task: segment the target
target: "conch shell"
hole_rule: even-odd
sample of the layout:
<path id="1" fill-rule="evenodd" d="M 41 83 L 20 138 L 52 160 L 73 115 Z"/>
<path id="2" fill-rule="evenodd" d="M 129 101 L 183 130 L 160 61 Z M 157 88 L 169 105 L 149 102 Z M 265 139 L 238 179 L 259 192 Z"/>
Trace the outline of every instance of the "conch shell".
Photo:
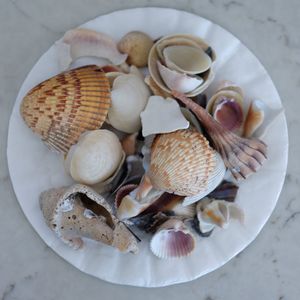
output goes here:
<path id="1" fill-rule="evenodd" d="M 113 39 L 109 36 L 103 33 L 88 29 L 82 28 L 78 28 L 67 31 L 62 39 L 56 42 L 56 45 L 58 53 L 59 64 L 63 70 L 67 69 L 72 62 L 81 57 L 95 57 L 104 58 L 108 60 L 115 65 L 119 65 L 123 63 L 127 59 L 127 54 L 123 54 L 118 51 L 117 46 Z"/>
<path id="2" fill-rule="evenodd" d="M 20 110 L 24 121 L 33 132 L 39 135 L 44 142 L 53 149 L 62 153 L 67 153 L 71 146 L 76 143 L 83 132 L 100 128 L 106 119 L 111 102 L 110 89 L 109 82 L 102 70 L 96 66 L 87 66 L 68 71 L 55 76 L 39 84 L 28 92 L 22 102 Z"/>
<path id="3" fill-rule="evenodd" d="M 90 188 L 81 184 L 77 184 L 67 188 L 51 189 L 40 194 L 40 206 L 47 224 L 63 242 L 75 249 L 81 248 L 84 243 L 82 238 L 89 238 L 117 248 L 123 252 L 131 252 L 135 253 L 138 251 L 137 242 L 135 238 L 125 225 L 118 220 L 113 214 L 110 206 L 105 199 Z"/>
<path id="4" fill-rule="evenodd" d="M 125 157 L 121 144 L 117 136 L 111 131 L 105 129 L 101 129 L 84 133 L 80 138 L 78 143 L 72 146 L 67 156 L 66 163 L 66 168 L 74 180 L 82 184 L 93 185 L 97 183 L 103 182 L 112 176 L 123 162 Z"/>
<path id="5" fill-rule="evenodd" d="M 150 76 L 157 86 L 157 87 L 149 81 L 156 92 L 160 89 L 167 93 L 171 93 L 172 90 L 176 90 L 186 94 L 188 96 L 194 96 L 199 94 L 205 90 L 212 81 L 214 77 L 212 68 L 212 64 L 216 57 L 215 53 L 208 44 L 198 37 L 186 34 L 182 34 L 178 35 L 171 35 L 158 40 L 150 50 L 148 64 Z M 161 95 L 161 93 L 155 93 L 157 95 Z"/>

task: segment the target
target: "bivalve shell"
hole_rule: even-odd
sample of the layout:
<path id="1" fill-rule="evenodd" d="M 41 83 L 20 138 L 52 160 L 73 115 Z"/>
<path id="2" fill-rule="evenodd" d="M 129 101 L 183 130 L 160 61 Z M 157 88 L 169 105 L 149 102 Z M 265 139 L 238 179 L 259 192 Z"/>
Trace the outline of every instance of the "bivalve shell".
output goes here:
<path id="1" fill-rule="evenodd" d="M 87 66 L 68 71 L 55 76 L 39 84 L 28 92 L 24 98 L 20 108 L 22 116 L 25 122 L 32 131 L 40 136 L 43 141 L 49 146 L 58 152 L 67 153 L 71 146 L 76 143 L 83 132 L 100 128 L 106 119 L 111 102 L 109 82 L 104 73 L 98 66 Z"/>

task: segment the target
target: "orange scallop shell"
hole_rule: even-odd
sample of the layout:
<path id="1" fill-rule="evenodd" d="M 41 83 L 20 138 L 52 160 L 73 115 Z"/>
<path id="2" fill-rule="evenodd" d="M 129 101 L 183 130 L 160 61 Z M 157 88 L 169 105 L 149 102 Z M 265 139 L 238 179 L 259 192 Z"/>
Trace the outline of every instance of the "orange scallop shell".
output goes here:
<path id="1" fill-rule="evenodd" d="M 47 145 L 59 152 L 67 153 L 71 146 L 76 143 L 83 132 L 100 128 L 106 119 L 111 100 L 109 82 L 101 68 L 91 65 L 67 71 L 42 82 L 28 92 L 21 105 L 21 114 L 26 124 L 31 128 L 34 133 L 38 134 Z"/>
<path id="2" fill-rule="evenodd" d="M 151 161 L 148 175 L 154 188 L 179 195 L 186 196 L 196 195 L 207 187 L 210 175 L 214 169 L 216 164 L 214 150 L 210 147 L 207 139 L 200 133 L 194 130 L 179 130 L 174 132 L 165 134 L 161 134 L 156 137 L 152 145 L 151 154 Z"/>

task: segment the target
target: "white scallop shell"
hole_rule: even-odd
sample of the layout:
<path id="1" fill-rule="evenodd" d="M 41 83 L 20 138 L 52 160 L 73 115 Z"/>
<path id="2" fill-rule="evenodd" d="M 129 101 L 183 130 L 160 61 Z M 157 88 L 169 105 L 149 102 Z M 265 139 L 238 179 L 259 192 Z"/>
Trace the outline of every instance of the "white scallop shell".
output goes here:
<path id="1" fill-rule="evenodd" d="M 68 153 L 65 166 L 67 170 L 75 181 L 86 184 L 92 185 L 106 180 L 112 176 L 119 167 L 122 162 L 124 156 L 121 144 L 117 136 L 109 130 L 101 129 L 87 132 L 81 136 L 78 143 L 72 146 Z"/>
<path id="2" fill-rule="evenodd" d="M 189 255 L 195 248 L 195 238 L 193 235 L 182 221 L 177 219 L 169 219 L 159 227 L 157 231 L 152 238 L 150 243 L 150 247 L 153 254 L 162 259 L 175 258 L 183 257 Z"/>
<path id="3" fill-rule="evenodd" d="M 148 99 L 151 94 L 147 86 L 141 78 L 141 77 L 131 73 L 132 74 L 123 74 L 119 76 L 115 79 L 113 83 L 113 87 L 111 93 L 111 106 L 108 112 L 108 119 L 110 124 L 115 128 L 121 131 L 128 133 L 133 133 L 138 131 L 141 127 L 140 113 L 143 111 L 147 103 Z"/>
<path id="4" fill-rule="evenodd" d="M 185 197 L 183 203 L 183 205 L 189 205 L 200 200 L 211 192 L 220 184 L 224 177 L 226 172 L 226 168 L 220 154 L 215 151 L 215 158 L 216 162 L 214 170 L 210 173 L 206 188 L 202 191 L 196 195 L 192 196 Z"/>
<path id="5" fill-rule="evenodd" d="M 171 132 L 181 129 L 185 129 L 189 127 L 189 123 L 184 116 L 181 111 L 178 102 L 171 98 L 164 98 L 160 96 L 150 96 L 147 105 L 145 109 L 141 114 L 142 128 L 142 132 L 143 136 L 148 136 L 152 134 L 155 134 Z"/>
<path id="6" fill-rule="evenodd" d="M 182 93 L 187 93 L 193 91 L 203 83 L 203 79 L 201 77 L 197 76 L 192 77 L 192 76 L 187 75 L 184 73 L 180 73 L 177 71 L 171 69 L 163 65 L 158 61 L 157 60 L 158 70 L 160 74 L 160 75 L 164 82 L 170 90 L 174 90 L 178 91 Z"/>

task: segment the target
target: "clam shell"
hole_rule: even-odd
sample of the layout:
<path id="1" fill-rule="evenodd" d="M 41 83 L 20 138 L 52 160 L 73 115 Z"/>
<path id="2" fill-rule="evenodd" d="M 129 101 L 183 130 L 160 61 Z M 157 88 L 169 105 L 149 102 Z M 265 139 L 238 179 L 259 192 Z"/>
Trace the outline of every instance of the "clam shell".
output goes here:
<path id="1" fill-rule="evenodd" d="M 225 90 L 228 91 L 234 91 L 238 93 L 242 97 L 244 97 L 244 95 L 243 91 L 238 85 L 231 81 L 227 80 L 224 80 L 220 82 L 217 89 L 217 92 Z"/>
<path id="2" fill-rule="evenodd" d="M 77 184 L 70 187 L 49 190 L 44 192 L 40 196 L 40 206 L 47 224 L 63 242 L 74 248 L 78 248 L 83 246 L 83 242 L 82 237 L 88 238 L 108 244 L 116 247 L 121 251 L 127 252 L 129 251 L 134 252 L 138 251 L 136 239 L 126 227 L 113 215 L 111 207 L 105 199 L 90 188 L 81 184 Z"/>
<path id="3" fill-rule="evenodd" d="M 152 144 L 150 167 L 148 172 L 148 176 L 154 188 L 179 195 L 188 196 L 196 195 L 207 188 L 209 177 L 216 165 L 215 155 L 215 151 L 210 147 L 208 142 L 202 134 L 194 130 L 180 130 L 170 133 L 158 135 L 154 140 Z"/>
<path id="4" fill-rule="evenodd" d="M 161 61 L 164 62 L 163 50 L 168 47 L 175 46 L 191 46 L 196 48 L 201 49 L 209 55 L 212 62 L 216 59 L 216 55 L 213 49 L 204 41 L 200 38 L 196 36 L 185 34 L 175 35 L 167 36 L 163 38 L 158 40 L 151 49 L 149 54 L 148 63 L 149 72 L 151 77 L 155 83 L 160 89 L 166 93 L 170 94 L 172 92 L 166 85 L 163 81 L 158 70 L 157 61 Z M 201 74 L 201 78 L 203 79 L 203 83 L 198 87 L 192 91 L 185 94 L 188 96 L 194 96 L 199 94 L 207 88 L 214 78 L 214 74 L 211 66 L 208 70 Z M 159 91 L 157 88 L 154 90 Z"/>
<path id="5" fill-rule="evenodd" d="M 175 90 L 179 91 L 183 93 L 187 93 L 192 91 L 194 90 L 203 83 L 203 79 L 200 77 L 193 76 L 189 76 L 184 73 L 180 73 L 177 71 L 171 69 L 163 65 L 158 61 L 157 60 L 158 70 L 162 79 L 166 85 L 170 90 Z"/>
<path id="6" fill-rule="evenodd" d="M 195 238 L 193 235 L 181 220 L 175 219 L 170 219 L 161 225 L 158 230 L 154 235 L 151 240 L 150 245 L 151 250 L 153 254 L 162 259 L 183 257 L 189 255 L 195 248 Z"/>
<path id="7" fill-rule="evenodd" d="M 58 152 L 67 153 L 71 146 L 76 143 L 83 132 L 100 128 L 105 120 L 111 103 L 110 90 L 109 82 L 104 73 L 96 66 L 87 66 L 59 74 L 39 84 L 28 92 L 24 98 L 21 105 L 21 114 L 25 122 L 32 131 L 40 136 L 43 141 L 49 146 Z"/>
<path id="8" fill-rule="evenodd" d="M 165 61 L 167 67 L 176 71 L 187 74 L 193 75 L 202 73 L 208 70 L 211 66 L 212 61 L 210 57 L 206 54 L 202 48 L 194 47 L 183 45 L 176 45 L 172 46 L 169 46 L 163 49 L 163 54 Z"/>
<path id="9" fill-rule="evenodd" d="M 214 152 L 215 166 L 211 172 L 208 176 L 206 187 L 206 188 L 196 195 L 187 197 L 184 198 L 183 204 L 184 206 L 189 205 L 198 201 L 213 191 L 214 191 L 217 186 L 221 183 L 224 178 L 226 172 L 226 168 L 222 159 L 220 155 L 216 151 Z"/>

